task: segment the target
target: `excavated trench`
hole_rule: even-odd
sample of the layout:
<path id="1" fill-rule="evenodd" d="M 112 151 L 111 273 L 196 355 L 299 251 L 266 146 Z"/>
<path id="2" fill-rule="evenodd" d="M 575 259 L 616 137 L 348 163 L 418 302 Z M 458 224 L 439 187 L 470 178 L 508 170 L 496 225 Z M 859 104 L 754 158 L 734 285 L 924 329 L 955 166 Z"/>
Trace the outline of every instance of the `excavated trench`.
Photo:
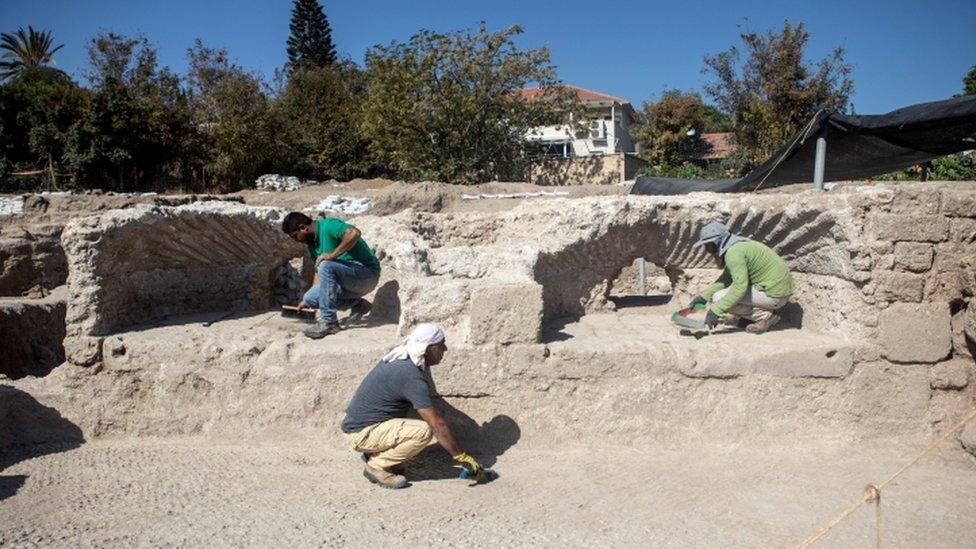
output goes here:
<path id="1" fill-rule="evenodd" d="M 527 520 L 461 503 L 460 513 L 490 526 L 473 530 L 440 510 L 420 513 L 440 526 L 410 539 L 435 544 L 635 542 L 650 539 L 658 545 L 702 545 L 724 534 L 732 546 L 797 542 L 870 481 L 887 472 L 974 406 L 972 336 L 966 334 L 975 279 L 976 186 L 872 187 L 826 196 L 695 196 L 664 199 L 599 198 L 549 201 L 495 214 L 401 214 L 356 219 L 384 265 L 371 324 L 314 342 L 301 336 L 299 321 L 281 318 L 270 306 L 294 298 L 299 249 L 274 229 L 275 211 L 223 205 L 142 207 L 69 223 L 62 236 L 69 272 L 66 304 L 65 363 L 44 377 L 15 378 L 0 385 L 0 446 L 5 450 L 0 481 L 0 542 L 197 544 L 289 539 L 298 543 L 403 542 L 373 522 L 378 514 L 407 520 L 371 492 L 367 499 L 336 427 L 349 397 L 369 368 L 418 321 L 438 321 L 447 327 L 449 355 L 431 372 L 442 408 L 463 443 L 500 470 L 501 480 L 461 499 L 493 505 L 546 510 Z M 704 255 L 689 247 L 701 225 L 716 218 L 773 247 L 789 262 L 799 285 L 789 324 L 762 336 L 727 330 L 698 338 L 680 333 L 667 321 L 670 313 L 717 274 Z M 900 539 L 933 541 L 909 525 L 923 519 L 939 525 L 948 546 L 975 537 L 974 466 L 954 438 L 935 461 L 923 467 L 895 511 Z M 457 501 L 457 483 L 428 482 L 450 477 L 449 463 L 433 447 L 410 476 L 418 488 L 406 500 Z M 39 502 L 40 512 L 60 509 L 56 497 L 91 510 L 67 521 L 76 537 L 57 538 L 51 521 L 26 511 L 26 497 Z M 108 499 L 88 503 L 66 495 L 84 479 L 69 461 L 74 454 L 101 477 L 89 479 Z M 212 478 L 217 500 L 248 502 L 207 514 L 210 497 L 177 479 L 196 469 L 189 479 Z M 243 517 L 275 501 L 282 520 L 254 529 Z M 677 531 L 689 490 L 714 498 L 696 498 L 700 517 Z M 645 258 L 651 295 L 636 295 L 636 258 Z M 117 504 L 140 509 L 99 525 L 93 516 Z M 854 528 L 837 535 L 840 544 L 866 543 L 871 529 Z M 605 509 L 590 518 L 558 502 L 574 501 Z M 944 225 L 944 233 L 922 235 L 907 228 L 922 222 Z M 319 527 L 302 506 L 325 513 L 335 526 Z M 234 245 L 209 237 L 217 229 L 242 238 Z M 124 489 L 138 482 L 163 483 L 159 490 Z M 185 510 L 174 513 L 174 493 L 186 493 Z M 819 464 L 833 462 L 836 478 L 824 477 Z M 798 509 L 797 486 L 814 500 Z M 134 520 L 156 525 L 137 531 L 125 525 Z M 639 488 L 628 478 L 661 478 Z M 730 505 L 745 509 L 734 518 L 722 513 Z M 125 472 L 104 470 L 105 462 L 121 463 Z M 742 530 L 741 518 L 767 526 Z M 202 512 L 207 519 L 186 524 L 186 518 Z M 261 475 L 283 479 L 263 484 Z"/>

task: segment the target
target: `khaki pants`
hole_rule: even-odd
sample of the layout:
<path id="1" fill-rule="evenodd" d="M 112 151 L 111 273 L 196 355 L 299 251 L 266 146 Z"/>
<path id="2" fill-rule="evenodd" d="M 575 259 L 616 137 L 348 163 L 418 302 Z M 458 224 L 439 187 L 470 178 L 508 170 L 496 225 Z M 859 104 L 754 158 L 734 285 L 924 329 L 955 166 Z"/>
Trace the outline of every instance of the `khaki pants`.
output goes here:
<path id="1" fill-rule="evenodd" d="M 353 450 L 371 455 L 368 464 L 372 467 L 387 470 L 391 467 L 409 460 L 421 452 L 432 439 L 433 433 L 427 422 L 416 419 L 397 418 L 367 427 L 358 432 L 345 435 Z"/>
<path id="2" fill-rule="evenodd" d="M 746 293 L 740 301 L 735 304 L 728 310 L 729 314 L 754 321 L 761 321 L 769 318 L 773 312 L 783 307 L 789 300 L 789 296 L 781 297 L 771 297 L 753 286 L 749 285 Z M 712 299 L 713 303 L 720 301 L 730 291 L 728 287 L 713 294 Z"/>

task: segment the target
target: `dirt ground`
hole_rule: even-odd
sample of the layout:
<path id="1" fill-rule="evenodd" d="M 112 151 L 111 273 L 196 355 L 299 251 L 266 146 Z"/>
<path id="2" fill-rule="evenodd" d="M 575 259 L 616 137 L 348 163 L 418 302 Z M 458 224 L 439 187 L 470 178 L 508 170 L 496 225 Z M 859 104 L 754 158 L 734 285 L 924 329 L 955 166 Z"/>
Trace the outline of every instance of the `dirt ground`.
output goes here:
<path id="1" fill-rule="evenodd" d="M 17 547 L 140 546 L 568 546 L 740 547 L 795 545 L 858 497 L 866 483 L 879 482 L 909 459 L 918 448 L 840 447 L 796 448 L 702 447 L 680 451 L 622 446 L 534 448 L 517 445 L 497 458 L 493 466 L 500 476 L 490 484 L 472 487 L 455 477 L 438 446 L 431 446 L 406 473 L 413 483 L 407 490 L 388 491 L 369 484 L 361 475 L 358 456 L 339 447 L 281 441 L 252 445 L 193 439 L 98 440 L 73 449 L 50 447 L 36 449 L 50 454 L 9 456 L 21 460 L 0 474 L 0 545 Z M 976 465 L 972 458 L 948 449 L 910 470 L 884 492 L 882 512 L 884 544 L 888 547 L 976 547 Z M 863 508 L 824 539 L 823 547 L 864 547 L 874 545 L 874 510 Z"/>

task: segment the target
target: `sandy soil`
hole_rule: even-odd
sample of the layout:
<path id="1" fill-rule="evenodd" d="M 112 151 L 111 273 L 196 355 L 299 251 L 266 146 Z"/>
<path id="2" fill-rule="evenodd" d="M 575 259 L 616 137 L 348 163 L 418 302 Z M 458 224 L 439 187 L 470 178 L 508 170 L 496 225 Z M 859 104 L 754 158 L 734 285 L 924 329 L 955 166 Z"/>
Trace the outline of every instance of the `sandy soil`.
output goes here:
<path id="1" fill-rule="evenodd" d="M 455 477 L 435 445 L 407 472 L 414 485 L 403 491 L 390 491 L 368 484 L 360 474 L 358 456 L 337 447 L 279 442 L 257 446 L 192 439 L 164 440 L 93 441 L 76 449 L 49 447 L 37 450 L 53 453 L 32 458 L 25 454 L 0 476 L 0 545 L 23 546 L 395 546 L 596 546 L 741 547 L 793 545 L 859 496 L 861 488 L 892 473 L 916 448 L 699 448 L 687 451 L 660 451 L 650 448 L 617 447 L 536 449 L 516 445 L 493 464 L 500 477 L 488 485 L 470 487 Z M 976 464 L 961 452 L 948 450 L 923 462 L 885 491 L 882 512 L 886 547 L 976 547 Z M 863 508 L 826 538 L 824 546 L 872 546 L 874 510 Z"/>

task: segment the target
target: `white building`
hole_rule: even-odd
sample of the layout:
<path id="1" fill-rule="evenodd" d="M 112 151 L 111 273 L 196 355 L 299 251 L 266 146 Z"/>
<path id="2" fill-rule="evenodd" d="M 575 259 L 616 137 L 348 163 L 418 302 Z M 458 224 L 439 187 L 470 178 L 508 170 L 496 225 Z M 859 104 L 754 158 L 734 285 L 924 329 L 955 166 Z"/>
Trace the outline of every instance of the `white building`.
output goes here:
<path id="1" fill-rule="evenodd" d="M 574 86 L 563 85 L 568 89 L 577 93 L 587 112 L 586 129 L 577 133 L 568 124 L 533 127 L 526 135 L 526 140 L 541 143 L 543 156 L 552 157 L 583 157 L 635 152 L 635 144 L 629 132 L 630 127 L 635 121 L 635 111 L 629 102 L 620 98 Z M 542 92 L 539 88 L 528 88 L 520 90 L 523 97 L 530 100 L 538 99 Z"/>

